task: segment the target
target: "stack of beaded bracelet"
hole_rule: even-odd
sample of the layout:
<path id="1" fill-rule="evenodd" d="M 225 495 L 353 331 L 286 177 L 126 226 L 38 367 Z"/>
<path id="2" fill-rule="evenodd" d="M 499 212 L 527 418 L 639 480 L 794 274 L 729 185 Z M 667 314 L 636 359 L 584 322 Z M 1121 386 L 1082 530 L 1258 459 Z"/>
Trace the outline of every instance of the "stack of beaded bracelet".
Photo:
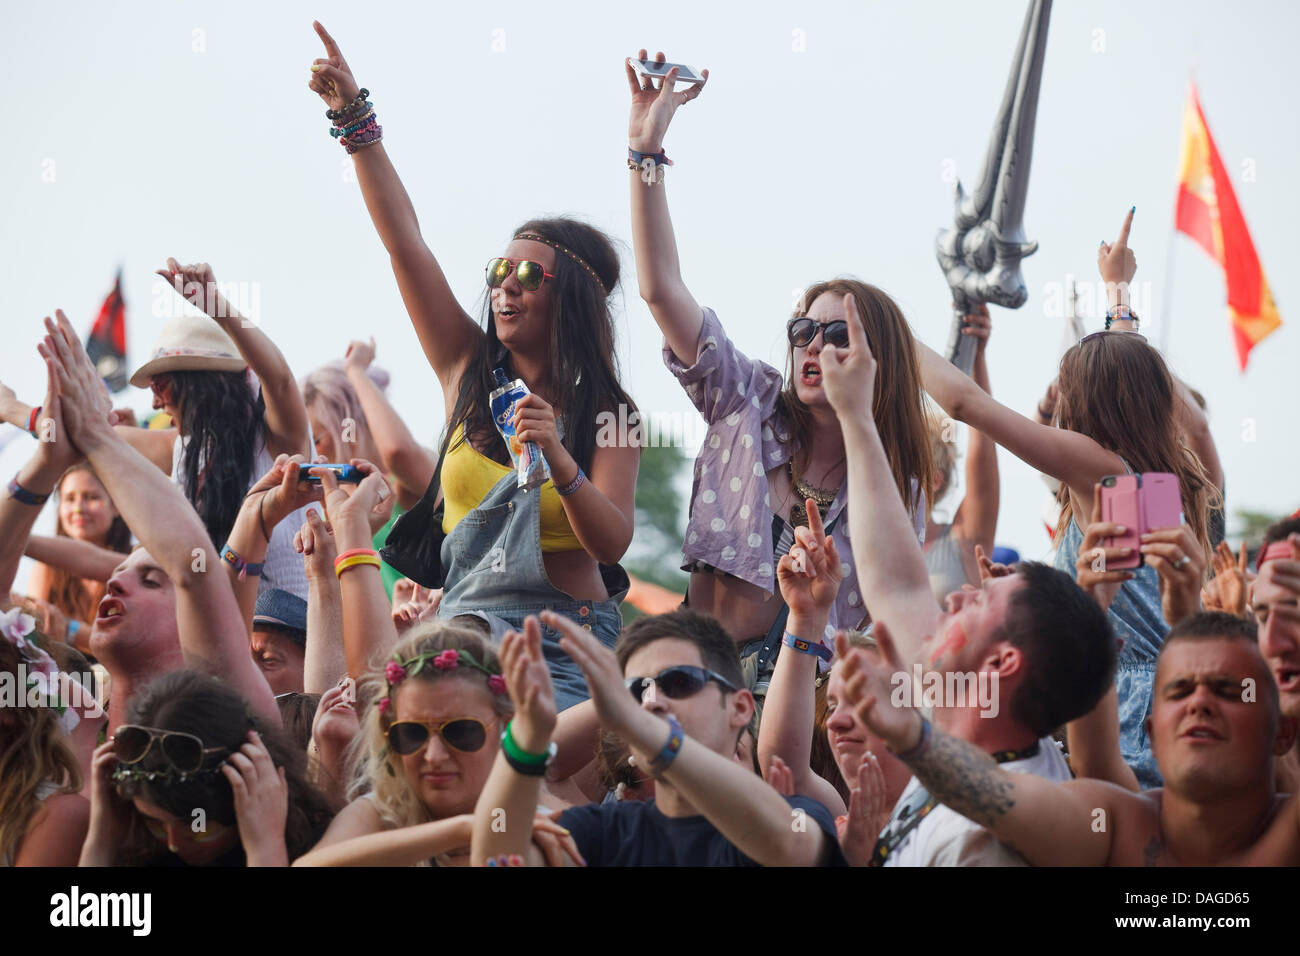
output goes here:
<path id="1" fill-rule="evenodd" d="M 327 116 L 335 126 L 330 131 L 331 136 L 337 138 L 350 155 L 359 149 L 382 140 L 382 127 L 378 125 L 372 102 L 367 101 L 369 93 L 368 89 L 362 88 L 355 99 L 341 110 L 327 110 Z"/>

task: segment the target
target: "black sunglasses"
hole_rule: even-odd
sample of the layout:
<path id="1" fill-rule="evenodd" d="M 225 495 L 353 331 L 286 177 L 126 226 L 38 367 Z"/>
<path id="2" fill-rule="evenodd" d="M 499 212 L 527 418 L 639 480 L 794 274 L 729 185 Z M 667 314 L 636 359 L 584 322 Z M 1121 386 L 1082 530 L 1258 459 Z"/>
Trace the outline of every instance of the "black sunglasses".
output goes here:
<path id="1" fill-rule="evenodd" d="M 715 672 L 700 667 L 681 665 L 666 669 L 654 677 L 634 677 L 625 679 L 625 685 L 637 702 L 641 702 L 647 685 L 652 682 L 669 699 L 681 699 L 688 698 L 698 693 L 711 681 L 716 682 L 728 692 L 733 692 L 738 689 L 728 680 Z"/>
<path id="2" fill-rule="evenodd" d="M 201 768 L 207 755 L 214 753 L 229 753 L 231 749 L 224 747 L 205 748 L 202 739 L 189 733 L 169 731 L 137 725 L 124 725 L 117 728 L 113 740 L 113 748 L 120 764 L 130 766 L 140 763 L 153 750 L 155 741 L 159 742 L 158 751 L 171 767 L 182 774 L 193 774 Z"/>
<path id="3" fill-rule="evenodd" d="M 800 348 L 810 344 L 821 329 L 824 345 L 845 349 L 849 344 L 849 334 L 846 320 L 839 319 L 824 323 L 820 323 L 809 317 L 796 317 L 788 321 L 787 328 L 787 335 L 789 343 Z"/>
<path id="4" fill-rule="evenodd" d="M 413 754 L 422 748 L 429 739 L 431 733 L 438 733 L 449 747 L 462 752 L 471 753 L 480 750 L 487 741 L 487 726 L 475 718 L 457 718 L 438 724 L 433 724 L 417 721 L 399 721 L 390 726 L 387 733 L 389 745 L 394 752 L 403 756 Z"/>

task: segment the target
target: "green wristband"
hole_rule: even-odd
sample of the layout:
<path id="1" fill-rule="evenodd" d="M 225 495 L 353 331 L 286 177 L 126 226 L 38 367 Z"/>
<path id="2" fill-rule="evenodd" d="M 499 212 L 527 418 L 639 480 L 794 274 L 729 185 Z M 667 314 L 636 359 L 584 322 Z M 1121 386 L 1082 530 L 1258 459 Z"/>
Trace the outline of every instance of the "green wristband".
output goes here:
<path id="1" fill-rule="evenodd" d="M 514 739 L 511 728 L 512 720 L 503 732 L 501 738 L 503 750 L 512 760 L 522 764 L 540 766 L 545 765 L 550 758 L 551 754 L 549 750 L 540 754 L 534 754 L 523 750 Z"/>

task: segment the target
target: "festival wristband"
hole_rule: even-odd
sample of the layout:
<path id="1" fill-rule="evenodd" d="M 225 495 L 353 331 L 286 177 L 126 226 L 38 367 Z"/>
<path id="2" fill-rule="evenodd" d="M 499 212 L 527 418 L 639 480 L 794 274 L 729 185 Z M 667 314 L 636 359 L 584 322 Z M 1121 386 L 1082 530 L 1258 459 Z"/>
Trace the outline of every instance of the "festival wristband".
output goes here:
<path id="1" fill-rule="evenodd" d="M 793 648 L 799 652 L 815 656 L 829 663 L 833 658 L 833 652 L 819 642 L 813 643 L 799 638 L 787 630 L 784 634 L 782 643 L 786 646 Z"/>
<path id="2" fill-rule="evenodd" d="M 335 561 L 336 568 L 341 561 L 355 556 L 362 555 L 378 556 L 378 552 L 373 549 L 365 548 L 355 548 L 346 550 L 337 555 Z"/>
<path id="3" fill-rule="evenodd" d="M 510 721 L 501 734 L 502 754 L 511 768 L 521 774 L 528 776 L 544 776 L 555 758 L 558 748 L 553 740 L 543 754 L 535 754 L 523 750 L 514 739 Z"/>
<path id="4" fill-rule="evenodd" d="M 556 486 L 557 493 L 562 497 L 567 497 L 573 495 L 588 480 L 580 466 L 577 473 L 571 481 L 561 486 Z"/>
<path id="5" fill-rule="evenodd" d="M 222 561 L 229 565 L 238 572 L 239 579 L 243 580 L 250 576 L 259 577 L 262 573 L 264 563 L 251 563 L 247 562 L 226 544 L 223 548 L 220 556 Z"/>
<path id="6" fill-rule="evenodd" d="M 335 563 L 336 577 L 341 577 L 345 571 L 357 566 L 370 565 L 379 570 L 381 563 L 379 557 L 373 553 L 367 554 L 356 554 L 350 557 L 337 559 Z"/>
<path id="7" fill-rule="evenodd" d="M 8 486 L 8 493 L 22 504 L 37 506 L 43 505 L 47 500 L 50 494 L 38 494 L 25 489 L 18 482 L 16 474 Z"/>
<path id="8" fill-rule="evenodd" d="M 916 745 L 902 753 L 895 752 L 895 756 L 901 761 L 909 762 L 923 756 L 930 748 L 932 734 L 931 723 L 922 716 L 921 736 Z"/>
<path id="9" fill-rule="evenodd" d="M 676 758 L 680 752 L 684 742 L 684 734 L 682 728 L 675 718 L 667 716 L 670 732 L 668 740 L 657 756 L 653 760 L 649 769 L 653 775 L 658 776 L 665 772 Z"/>

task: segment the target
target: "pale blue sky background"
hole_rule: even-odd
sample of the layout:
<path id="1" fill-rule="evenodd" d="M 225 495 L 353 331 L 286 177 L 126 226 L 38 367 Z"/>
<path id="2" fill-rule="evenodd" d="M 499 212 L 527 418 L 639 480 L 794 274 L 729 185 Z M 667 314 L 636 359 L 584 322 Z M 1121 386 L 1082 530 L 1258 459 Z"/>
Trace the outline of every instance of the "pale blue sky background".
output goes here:
<path id="1" fill-rule="evenodd" d="M 262 322 L 300 375 L 343 352 L 350 338 L 374 333 L 380 361 L 394 376 L 390 396 L 426 444 L 436 441 L 443 404 L 402 306 L 385 257 L 317 97 L 306 89 L 309 62 L 322 53 L 310 21 L 324 21 L 375 102 L 387 146 L 414 200 L 426 236 L 463 303 L 477 313 L 484 261 L 500 252 L 517 224 L 538 214 L 579 213 L 627 244 L 618 336 L 625 383 L 644 409 L 687 414 L 693 410 L 658 358 L 660 337 L 636 291 L 628 225 L 624 57 L 643 45 L 713 73 L 707 91 L 678 115 L 665 146 L 676 162 L 667 180 L 686 281 L 748 353 L 780 364 L 793 292 L 816 279 L 852 272 L 895 295 L 921 339 L 942 349 L 950 324 L 947 290 L 932 252 L 936 232 L 951 221 L 951 170 L 975 180 L 1025 9 L 1024 2 L 628 4 L 596 3 L 133 3 L 7 4 L 0 44 L 0 81 L 9 93 L 7 149 L 0 151 L 0 308 L 6 341 L 0 377 L 29 402 L 40 401 L 44 374 L 35 352 L 39 318 L 61 305 L 84 332 L 122 265 L 133 368 L 161 327 L 154 270 L 169 256 L 211 262 L 219 280 L 257 284 Z M 1155 298 L 1144 327 L 1156 339 L 1167 253 L 1175 253 L 1171 365 L 1206 396 L 1226 469 L 1229 507 L 1281 512 L 1295 509 L 1297 302 L 1293 263 L 1300 254 L 1294 54 L 1300 11 L 1285 2 L 1064 2 L 1052 14 L 1025 225 L 1042 249 L 1023 264 L 1031 300 L 1014 314 L 997 310 L 989 358 L 995 395 L 1028 412 L 1053 374 L 1061 337 L 1061 320 L 1043 315 L 1069 275 L 1093 283 L 1097 242 L 1114 237 L 1125 208 L 1138 206 L 1131 242 Z M 1193 67 L 1208 120 L 1238 193 L 1285 324 L 1239 374 L 1227 324 L 1221 271 L 1187 238 L 1169 243 L 1182 113 Z M 1045 492 L 1037 475 L 1004 451 L 999 541 L 1039 557 L 1048 544 L 1039 521 Z M 21 435 L 0 451 L 0 471 L 9 476 L 31 451 Z M 146 410 L 148 393 L 132 393 L 131 404 Z"/>

